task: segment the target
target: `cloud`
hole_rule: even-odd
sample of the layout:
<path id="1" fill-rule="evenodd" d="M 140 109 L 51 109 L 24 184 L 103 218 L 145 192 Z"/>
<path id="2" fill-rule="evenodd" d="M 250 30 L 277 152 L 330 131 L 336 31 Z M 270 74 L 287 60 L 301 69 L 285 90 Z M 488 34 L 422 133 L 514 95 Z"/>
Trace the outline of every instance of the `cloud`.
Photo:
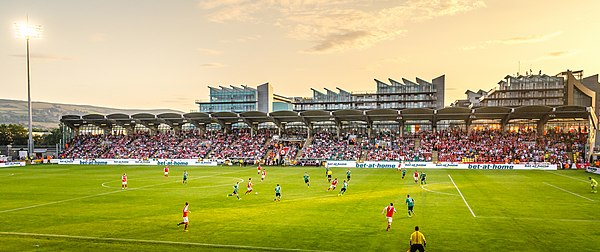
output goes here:
<path id="1" fill-rule="evenodd" d="M 564 32 L 560 31 L 557 31 L 552 33 L 544 34 L 540 34 L 528 36 L 515 37 L 511 38 L 494 40 L 483 41 L 473 45 L 463 46 L 461 49 L 465 51 L 481 49 L 485 48 L 489 45 L 496 45 L 500 44 L 505 45 L 514 45 L 525 44 L 540 43 L 545 42 L 559 36 Z"/>
<path id="2" fill-rule="evenodd" d="M 209 10 L 207 17 L 210 21 L 218 23 L 225 23 L 231 21 L 251 21 L 256 20 L 253 14 L 269 4 L 270 1 L 264 0 L 251 1 L 245 0 L 208 0 L 204 1 L 200 1 L 198 5 L 201 9 Z"/>
<path id="3" fill-rule="evenodd" d="M 70 60 L 74 59 L 73 58 L 66 56 L 57 55 L 41 54 L 35 54 L 33 53 L 29 55 L 31 59 L 38 59 L 48 61 Z M 26 54 L 12 54 L 14 55 L 9 55 L 13 57 L 24 58 L 26 57 Z"/>
<path id="4" fill-rule="evenodd" d="M 252 22 L 258 24 L 267 24 L 275 26 L 287 31 L 287 36 L 293 39 L 313 43 L 302 52 L 311 53 L 326 53 L 342 51 L 357 48 L 367 48 L 379 42 L 396 38 L 406 33 L 407 26 L 412 23 L 424 21 L 443 16 L 450 16 L 485 7 L 485 3 L 481 0 L 424 0 L 388 1 L 380 5 L 373 5 L 373 0 L 293 0 L 283 1 L 261 0 L 208 0 L 199 2 L 198 6 L 206 12 L 206 18 L 211 21 L 219 23 L 236 22 Z"/>
<path id="5" fill-rule="evenodd" d="M 537 62 L 551 60 L 566 58 L 574 56 L 580 53 L 580 51 L 556 51 L 554 52 L 549 52 L 542 56 L 532 60 L 532 62 Z"/>
<path id="6" fill-rule="evenodd" d="M 366 31 L 347 31 L 349 32 L 344 32 L 337 34 L 331 34 L 327 36 L 324 40 L 319 42 L 313 47 L 312 47 L 310 51 L 327 51 L 332 50 L 337 48 L 352 47 L 357 44 L 362 43 L 368 44 L 369 38 L 374 36 L 370 32 Z"/>
<path id="7" fill-rule="evenodd" d="M 547 56 L 554 57 L 558 57 L 562 56 L 567 55 L 570 53 L 567 51 L 560 51 L 556 52 L 551 52 L 547 53 Z"/>
<path id="8" fill-rule="evenodd" d="M 211 55 L 219 55 L 223 54 L 223 52 L 218 50 L 216 50 L 205 48 L 197 48 L 196 50 L 204 54 Z"/>
<path id="9" fill-rule="evenodd" d="M 212 63 L 205 63 L 200 65 L 201 67 L 206 68 L 219 68 L 227 66 L 221 63 L 214 62 Z"/>
<path id="10" fill-rule="evenodd" d="M 507 39 L 486 41 L 487 44 L 500 44 L 513 45 L 518 44 L 537 43 L 544 42 L 549 40 L 562 34 L 562 31 L 559 31 L 547 34 L 536 35 L 521 37 L 516 37 Z"/>

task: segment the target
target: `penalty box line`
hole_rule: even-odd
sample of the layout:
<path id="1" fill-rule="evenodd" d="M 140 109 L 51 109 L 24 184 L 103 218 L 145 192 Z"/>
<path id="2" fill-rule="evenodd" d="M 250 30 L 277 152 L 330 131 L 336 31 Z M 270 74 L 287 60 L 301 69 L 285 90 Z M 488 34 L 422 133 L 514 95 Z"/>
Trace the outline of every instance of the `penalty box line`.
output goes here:
<path id="1" fill-rule="evenodd" d="M 311 252 L 326 252 L 328 251 L 288 248 L 266 247 L 242 245 L 215 244 L 209 243 L 184 242 L 170 241 L 153 240 L 137 239 L 119 238 L 101 237 L 79 236 L 72 235 L 50 234 L 27 233 L 17 232 L 0 232 L 0 235 L 25 236 L 54 238 L 71 239 L 84 240 L 117 242 L 134 243 L 159 244 L 174 245 L 189 245 L 193 246 L 214 248 L 237 249 L 259 250 L 272 251 L 288 251 Z"/>
<path id="2" fill-rule="evenodd" d="M 567 190 L 554 185 L 550 184 L 546 182 L 542 182 L 547 185 L 555 188 L 568 193 L 579 197 L 593 202 L 594 200 L 581 195 Z"/>
<path id="3" fill-rule="evenodd" d="M 17 208 L 4 210 L 1 210 L 0 213 L 4 213 L 11 212 L 28 209 L 39 207 L 56 204 L 73 201 L 83 199 L 106 195 L 111 194 L 119 193 L 120 192 L 137 190 L 145 188 L 163 185 L 173 183 L 172 181 L 168 182 L 134 188 L 129 189 L 125 190 L 119 190 L 90 195 L 78 197 L 62 200 L 50 202 L 40 204 Z M 192 178 L 189 180 L 210 177 L 228 174 L 234 173 L 239 171 L 235 171 L 231 172 L 223 173 L 211 175 Z"/>
<path id="4" fill-rule="evenodd" d="M 459 194 L 463 200 L 463 201 L 468 208 L 473 217 L 477 217 L 476 216 L 471 208 L 463 195 L 450 175 L 449 173 L 448 176 L 453 184 L 457 190 Z"/>

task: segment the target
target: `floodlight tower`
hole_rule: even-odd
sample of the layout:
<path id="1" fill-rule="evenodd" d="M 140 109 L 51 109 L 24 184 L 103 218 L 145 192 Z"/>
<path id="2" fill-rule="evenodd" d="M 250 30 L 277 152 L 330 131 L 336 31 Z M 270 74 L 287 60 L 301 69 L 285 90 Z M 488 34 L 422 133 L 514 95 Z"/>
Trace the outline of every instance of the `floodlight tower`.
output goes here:
<path id="1" fill-rule="evenodd" d="M 30 158 L 33 153 L 34 149 L 34 145 L 32 133 L 32 108 L 30 86 L 30 57 L 29 40 L 32 38 L 41 38 L 42 30 L 41 25 L 34 25 L 28 24 L 28 18 L 26 23 L 15 23 L 15 27 L 16 37 L 22 39 L 24 38 L 26 41 L 26 54 L 27 76 L 27 85 L 28 107 L 28 155 Z"/>

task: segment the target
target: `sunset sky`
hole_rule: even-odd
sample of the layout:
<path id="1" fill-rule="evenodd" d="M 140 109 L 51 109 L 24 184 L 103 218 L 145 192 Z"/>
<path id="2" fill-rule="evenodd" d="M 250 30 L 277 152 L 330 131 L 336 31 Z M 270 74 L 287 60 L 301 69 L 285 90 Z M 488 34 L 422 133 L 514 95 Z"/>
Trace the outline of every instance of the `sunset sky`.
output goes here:
<path id="1" fill-rule="evenodd" d="M 515 74 L 521 65 L 521 74 L 530 69 L 552 75 L 567 69 L 584 71 L 585 76 L 600 73 L 600 1 L 593 1 L 431 0 L 348 1 L 342 0 L 271 1 L 219 0 L 200 1 L 136 0 L 69 1 L 0 0 L 0 98 L 26 100 L 25 40 L 15 38 L 14 23 L 24 22 L 29 14 L 29 24 L 42 24 L 44 31 L 42 39 L 31 40 L 31 72 L 32 100 L 37 101 L 83 104 L 122 108 L 168 108 L 188 112 L 197 108 L 193 101 L 208 99 L 208 86 L 248 85 L 255 86 L 267 82 L 271 83 L 277 94 L 288 96 L 311 96 L 310 87 L 317 89 L 338 87 L 350 91 L 375 91 L 374 78 L 384 81 L 421 78 L 428 81 L 440 75 L 446 74 L 446 105 L 463 97 L 466 90 L 491 89 L 507 74 Z"/>

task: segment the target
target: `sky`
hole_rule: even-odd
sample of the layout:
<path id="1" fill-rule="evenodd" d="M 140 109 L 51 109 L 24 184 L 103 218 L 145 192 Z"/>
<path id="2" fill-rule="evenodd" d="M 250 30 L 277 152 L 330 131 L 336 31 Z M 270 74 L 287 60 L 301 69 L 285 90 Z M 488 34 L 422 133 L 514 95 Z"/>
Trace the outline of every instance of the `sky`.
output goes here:
<path id="1" fill-rule="evenodd" d="M 376 90 L 374 79 L 385 81 L 420 78 L 429 81 L 441 75 L 446 75 L 446 105 L 465 96 L 465 90 L 490 90 L 507 75 L 530 70 L 553 75 L 566 70 L 583 70 L 586 76 L 600 73 L 600 15 L 600 1 L 587 0 L 575 1 L 543 0 L 520 1 L 506 0 L 384 0 L 380 1 L 342 0 L 209 0 L 203 1 L 181 0 L 107 0 L 97 1 L 59 0 L 0 0 L 0 98 L 27 100 L 26 41 L 15 37 L 14 24 L 27 21 L 44 26 L 42 38 L 30 40 L 32 100 L 51 102 L 93 105 L 127 109 L 174 109 L 186 112 L 198 109 L 194 101 L 208 99 L 208 86 L 248 85 L 253 87 L 268 82 L 273 86 L 275 93 L 286 96 L 312 96 L 311 89 L 336 88 L 358 92 Z"/>

